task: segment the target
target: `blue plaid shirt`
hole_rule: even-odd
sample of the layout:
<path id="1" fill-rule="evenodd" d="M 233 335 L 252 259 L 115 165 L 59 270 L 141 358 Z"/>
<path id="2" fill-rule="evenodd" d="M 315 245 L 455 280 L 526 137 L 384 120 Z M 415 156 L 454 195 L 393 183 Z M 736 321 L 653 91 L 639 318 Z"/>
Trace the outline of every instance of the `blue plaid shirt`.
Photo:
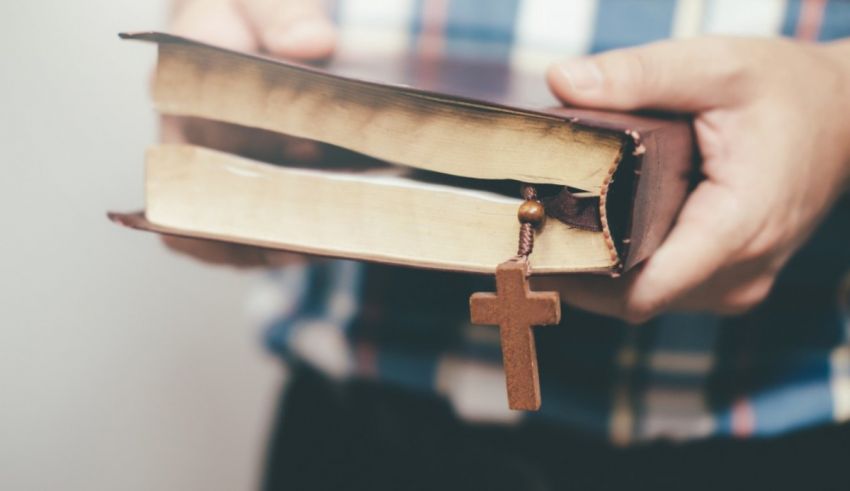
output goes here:
<path id="1" fill-rule="evenodd" d="M 270 274 L 269 297 L 282 299 L 267 333 L 267 344 L 277 353 L 309 362 L 334 377 L 366 377 L 447 398 L 462 418 L 507 424 L 526 418 L 538 418 L 584 430 L 623 444 L 663 437 L 685 439 L 718 435 L 741 437 L 778 434 L 789 430 L 850 419 L 850 358 L 847 272 L 850 261 L 850 200 L 845 199 L 782 273 L 768 300 L 751 313 L 734 318 L 681 314 L 666 315 L 639 328 L 567 308 L 562 326 L 536 329 L 544 405 L 539 413 L 508 412 L 497 328 L 469 324 L 468 301 L 471 291 L 493 291 L 492 279 L 449 273 L 422 271 L 343 261 L 327 261 L 284 269 Z M 409 50 L 504 62 L 541 76 L 548 63 L 570 56 L 634 45 L 669 37 L 684 37 L 705 33 L 763 36 L 781 35 L 824 41 L 850 35 L 850 1 L 630 0 L 562 1 L 548 0 L 398 0 L 394 1 L 340 0 L 335 8 L 343 53 L 399 54 Z"/>

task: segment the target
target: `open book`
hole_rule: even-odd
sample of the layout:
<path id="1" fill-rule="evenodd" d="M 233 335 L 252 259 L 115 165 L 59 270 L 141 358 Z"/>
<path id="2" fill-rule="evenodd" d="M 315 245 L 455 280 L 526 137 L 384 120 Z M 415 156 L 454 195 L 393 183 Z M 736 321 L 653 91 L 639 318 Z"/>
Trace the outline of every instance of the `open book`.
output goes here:
<path id="1" fill-rule="evenodd" d="M 620 272 L 648 257 L 667 233 L 687 193 L 694 169 L 693 133 L 687 119 L 650 117 L 564 108 L 544 102 L 547 94 L 541 80 L 532 82 L 505 67 L 452 60 L 335 60 L 320 68 L 227 50 L 161 33 L 122 34 L 123 38 L 156 42 L 160 51 L 153 90 L 155 107 L 161 114 L 208 119 L 313 140 L 370 157 L 371 165 L 353 166 L 344 161 L 313 167 L 280 165 L 200 146 L 165 144 L 148 149 L 146 163 L 146 211 L 139 214 L 112 214 L 113 219 L 130 226 L 166 233 L 255 245 L 320 255 L 460 271 L 489 272 L 516 252 L 518 228 L 519 183 L 537 184 L 549 218 L 537 235 L 531 262 L 536 273 L 579 272 Z"/>

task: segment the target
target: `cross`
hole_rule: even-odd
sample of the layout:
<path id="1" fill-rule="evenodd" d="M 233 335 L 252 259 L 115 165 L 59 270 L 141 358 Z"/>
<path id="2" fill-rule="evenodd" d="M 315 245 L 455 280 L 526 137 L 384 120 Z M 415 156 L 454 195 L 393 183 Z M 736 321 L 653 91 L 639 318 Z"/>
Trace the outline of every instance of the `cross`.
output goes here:
<path id="1" fill-rule="evenodd" d="M 528 282 L 528 262 L 524 259 L 506 261 L 498 266 L 496 272 L 496 293 L 474 293 L 470 298 L 471 323 L 477 324 L 499 325 L 509 405 L 510 409 L 525 410 L 538 410 L 541 403 L 535 344 L 531 326 L 556 324 L 560 322 L 560 300 L 557 292 L 530 292 Z"/>

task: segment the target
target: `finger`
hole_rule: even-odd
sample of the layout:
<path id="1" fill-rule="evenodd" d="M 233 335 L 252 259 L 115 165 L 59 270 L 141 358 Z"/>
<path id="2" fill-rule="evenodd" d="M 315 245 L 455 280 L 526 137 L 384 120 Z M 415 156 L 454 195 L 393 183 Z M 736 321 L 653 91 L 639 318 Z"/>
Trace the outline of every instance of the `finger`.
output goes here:
<path id="1" fill-rule="evenodd" d="M 731 266 L 714 275 L 710 281 L 700 285 L 669 305 L 669 311 L 708 312 L 725 315 L 734 315 L 743 313 L 755 307 L 767 297 L 773 284 L 775 275 L 766 270 L 763 259 L 743 264 Z M 532 286 L 535 290 L 553 290 L 558 292 L 562 302 L 585 311 L 607 316 L 628 319 L 627 293 L 640 271 L 641 265 L 619 278 L 590 275 L 544 276 L 531 278 Z M 642 322 L 646 319 L 632 319 Z"/>
<path id="2" fill-rule="evenodd" d="M 159 120 L 160 124 L 159 128 L 160 134 L 160 141 L 167 143 L 190 143 L 187 138 L 184 130 L 185 122 L 185 118 L 179 116 L 167 115 L 161 115 Z"/>
<path id="3" fill-rule="evenodd" d="M 732 274 L 735 279 L 723 281 L 712 281 L 687 294 L 672 305 L 670 310 L 675 311 L 702 312 L 709 312 L 722 315 L 740 315 L 756 307 L 768 297 L 776 277 L 766 274 L 754 277 L 743 277 Z"/>
<path id="4" fill-rule="evenodd" d="M 547 77 L 550 88 L 557 97 L 566 103 L 578 106 L 622 110 L 647 108 L 686 112 L 693 112 L 721 106 L 737 99 L 746 66 L 739 62 L 728 42 L 715 39 L 698 39 L 694 40 L 660 42 L 639 47 L 612 51 L 593 56 L 568 60 L 550 67 Z"/>
<path id="5" fill-rule="evenodd" d="M 625 295 L 629 285 L 636 272 L 630 272 L 619 278 L 614 278 L 598 275 L 573 275 L 532 277 L 531 282 L 534 289 L 542 291 L 558 291 L 561 301 L 571 306 L 593 313 L 614 317 L 622 317 L 624 311 Z"/>
<path id="6" fill-rule="evenodd" d="M 772 268 L 770 259 L 762 257 L 756 257 L 750 259 L 728 264 L 713 274 L 709 280 L 699 285 L 678 299 L 670 306 L 670 310 L 683 311 L 695 311 L 710 312 L 720 314 L 736 314 L 744 312 L 752 308 L 765 299 L 771 288 L 779 269 Z"/>
<path id="7" fill-rule="evenodd" d="M 232 1 L 228 0 L 186 0 L 177 7 L 169 30 L 174 34 L 197 40 L 240 51 L 256 51 L 258 46 L 250 25 L 246 22 L 245 18 Z"/>
<path id="8" fill-rule="evenodd" d="M 754 227 L 744 220 L 746 207 L 731 190 L 710 181 L 703 181 L 690 196 L 670 234 L 636 276 L 627 293 L 624 317 L 631 322 L 640 323 L 667 309 L 701 284 L 706 282 L 721 269 L 723 265 L 733 263 L 734 255 L 744 247 Z"/>
<path id="9" fill-rule="evenodd" d="M 283 148 L 284 157 L 293 162 L 300 163 L 311 163 L 319 161 L 322 157 L 323 153 L 322 149 L 319 143 L 313 141 L 291 137 L 286 143 Z"/>
<path id="10" fill-rule="evenodd" d="M 321 260 L 314 257 L 296 253 L 271 249 L 263 249 L 262 251 L 264 258 L 265 264 L 271 267 L 277 267 L 301 264 L 307 262 L 309 258 L 313 258 L 313 260 L 319 261 Z"/>
<path id="11" fill-rule="evenodd" d="M 226 265 L 243 268 L 258 267 L 278 267 L 302 263 L 306 261 L 307 256 L 295 253 L 259 247 L 183 237 L 163 235 L 161 240 L 170 250 L 180 253 L 209 264 L 218 265 Z"/>
<path id="12" fill-rule="evenodd" d="M 314 60 L 327 58 L 332 54 L 336 43 L 336 31 L 320 1 L 313 0 L 241 0 L 238 3 L 246 17 L 254 28 L 263 49 L 273 55 L 306 60 Z"/>
<path id="13" fill-rule="evenodd" d="M 180 253 L 209 264 L 220 265 L 229 265 L 237 267 L 249 267 L 266 266 L 266 261 L 261 249 L 257 248 L 228 243 L 174 236 L 162 235 L 162 242 L 171 250 Z"/>

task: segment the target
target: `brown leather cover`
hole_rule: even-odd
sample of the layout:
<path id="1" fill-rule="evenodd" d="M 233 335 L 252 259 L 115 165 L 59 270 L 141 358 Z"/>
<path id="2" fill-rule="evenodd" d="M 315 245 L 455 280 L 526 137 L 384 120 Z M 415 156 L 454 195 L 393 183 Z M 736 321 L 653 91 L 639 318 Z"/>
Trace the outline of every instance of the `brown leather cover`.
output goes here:
<path id="1" fill-rule="evenodd" d="M 610 248 L 620 257 L 618 271 L 629 269 L 648 257 L 657 247 L 669 231 L 693 181 L 697 164 L 692 127 L 688 118 L 672 115 L 628 114 L 563 107 L 554 99 L 541 76 L 512 71 L 505 65 L 483 63 L 471 60 L 425 58 L 413 56 L 392 59 L 336 58 L 320 67 L 291 62 L 254 54 L 238 53 L 222 48 L 212 48 L 254 59 L 259 63 L 275 63 L 346 80 L 354 84 L 380 85 L 463 104 L 497 107 L 521 113 L 542 115 L 599 132 L 622 134 L 627 142 L 626 149 L 618 166 L 611 170 L 609 182 L 603 189 L 599 204 L 603 231 L 608 239 Z M 185 38 L 157 32 L 120 33 L 121 38 L 163 43 L 204 44 Z M 138 228 L 152 229 L 151 224 L 132 220 Z"/>

